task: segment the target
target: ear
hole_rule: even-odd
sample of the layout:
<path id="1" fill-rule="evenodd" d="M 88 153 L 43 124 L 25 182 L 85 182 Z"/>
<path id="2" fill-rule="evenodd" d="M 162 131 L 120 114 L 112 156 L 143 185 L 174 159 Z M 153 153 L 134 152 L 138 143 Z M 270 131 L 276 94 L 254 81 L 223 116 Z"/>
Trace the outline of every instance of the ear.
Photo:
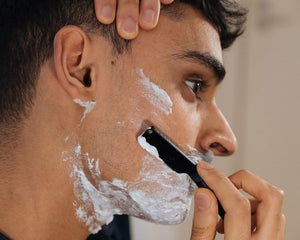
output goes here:
<path id="1" fill-rule="evenodd" d="M 72 99 L 80 99 L 85 101 L 92 100 L 92 93 L 95 88 L 95 81 L 93 81 L 94 69 L 91 61 L 92 57 L 91 43 L 88 37 L 84 31 L 79 28 L 75 26 L 65 26 L 57 32 L 54 41 L 54 61 L 57 78 L 59 82 Z"/>

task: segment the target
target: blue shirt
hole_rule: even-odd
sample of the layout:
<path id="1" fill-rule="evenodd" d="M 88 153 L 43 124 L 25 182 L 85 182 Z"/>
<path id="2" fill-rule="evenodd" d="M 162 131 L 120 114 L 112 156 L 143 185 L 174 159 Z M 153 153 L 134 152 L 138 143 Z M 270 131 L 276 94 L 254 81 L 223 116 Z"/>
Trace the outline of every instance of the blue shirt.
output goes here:
<path id="1" fill-rule="evenodd" d="M 98 233 L 94 235 L 90 235 L 87 240 L 130 240 L 129 221 L 128 216 L 126 215 L 122 215 L 118 216 L 119 215 L 115 216 L 113 222 L 108 225 L 104 226 L 103 226 L 102 230 Z M 4 235 L 0 233 L 0 240 L 10 240 L 9 238 Z"/>
<path id="2" fill-rule="evenodd" d="M 11 240 L 7 238 L 7 237 L 0 233 L 0 240 Z"/>

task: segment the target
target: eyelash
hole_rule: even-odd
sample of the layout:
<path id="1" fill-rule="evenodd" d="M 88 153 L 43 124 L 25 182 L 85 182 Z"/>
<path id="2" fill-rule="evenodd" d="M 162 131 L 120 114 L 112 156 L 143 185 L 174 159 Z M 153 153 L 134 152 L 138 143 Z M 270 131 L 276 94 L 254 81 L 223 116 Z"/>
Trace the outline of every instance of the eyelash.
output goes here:
<path id="1" fill-rule="evenodd" d="M 195 95 L 197 99 L 201 100 L 201 96 L 200 98 L 199 94 L 204 92 L 206 87 L 207 88 L 210 86 L 207 83 L 207 81 L 201 80 L 186 80 L 185 83 L 191 90 Z"/>

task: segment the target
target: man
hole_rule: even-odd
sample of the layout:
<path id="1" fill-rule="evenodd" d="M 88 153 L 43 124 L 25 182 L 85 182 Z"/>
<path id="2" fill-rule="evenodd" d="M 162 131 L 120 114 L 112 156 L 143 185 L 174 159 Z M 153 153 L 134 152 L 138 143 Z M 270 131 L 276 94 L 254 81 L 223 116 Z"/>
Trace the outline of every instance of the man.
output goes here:
<path id="1" fill-rule="evenodd" d="M 90 233 L 95 233 L 112 220 L 113 214 L 128 214 L 158 223 L 173 224 L 181 222 L 187 214 L 194 185 L 187 176 L 175 173 L 156 157 L 153 149 L 144 142 L 140 135 L 150 123 L 160 129 L 188 154 L 197 149 L 204 154 L 211 150 L 215 155 L 224 156 L 232 154 L 236 149 L 236 140 L 230 128 L 215 103 L 215 94 L 225 74 L 222 62 L 222 49 L 228 47 L 241 32 L 244 14 L 236 4 L 225 1 L 196 1 L 176 2 L 163 10 L 158 27 L 150 32 L 142 31 L 132 43 L 118 37 L 115 25 L 103 26 L 97 22 L 91 1 L 82 0 L 70 1 L 45 1 L 29 0 L 24 1 L 4 1 L 1 8 L 1 54 L 0 159 L 0 231 L 12 239 L 86 239 Z M 282 192 L 265 181 L 246 171 L 237 172 L 228 178 L 205 162 L 199 162 L 197 171 L 215 193 L 205 189 L 196 189 L 195 196 L 194 222 L 191 239 L 214 239 L 217 226 L 217 197 L 226 211 L 224 221 L 219 222 L 218 231 L 225 231 L 225 239 L 283 239 L 284 221 L 282 214 Z M 241 188 L 255 198 L 249 201 L 236 188 Z"/>

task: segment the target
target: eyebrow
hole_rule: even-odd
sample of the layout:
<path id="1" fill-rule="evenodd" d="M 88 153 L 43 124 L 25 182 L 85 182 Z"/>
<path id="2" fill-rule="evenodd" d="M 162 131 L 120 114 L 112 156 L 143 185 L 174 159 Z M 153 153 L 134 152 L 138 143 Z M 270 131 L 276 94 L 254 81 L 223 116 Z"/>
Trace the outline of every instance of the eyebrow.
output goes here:
<path id="1" fill-rule="evenodd" d="M 174 57 L 183 59 L 191 61 L 198 63 L 207 65 L 210 69 L 212 69 L 217 79 L 216 85 L 218 85 L 224 78 L 226 74 L 226 71 L 224 65 L 218 60 L 215 57 L 208 53 L 202 53 L 198 51 L 184 51 L 178 54 L 173 54 L 172 56 Z"/>

